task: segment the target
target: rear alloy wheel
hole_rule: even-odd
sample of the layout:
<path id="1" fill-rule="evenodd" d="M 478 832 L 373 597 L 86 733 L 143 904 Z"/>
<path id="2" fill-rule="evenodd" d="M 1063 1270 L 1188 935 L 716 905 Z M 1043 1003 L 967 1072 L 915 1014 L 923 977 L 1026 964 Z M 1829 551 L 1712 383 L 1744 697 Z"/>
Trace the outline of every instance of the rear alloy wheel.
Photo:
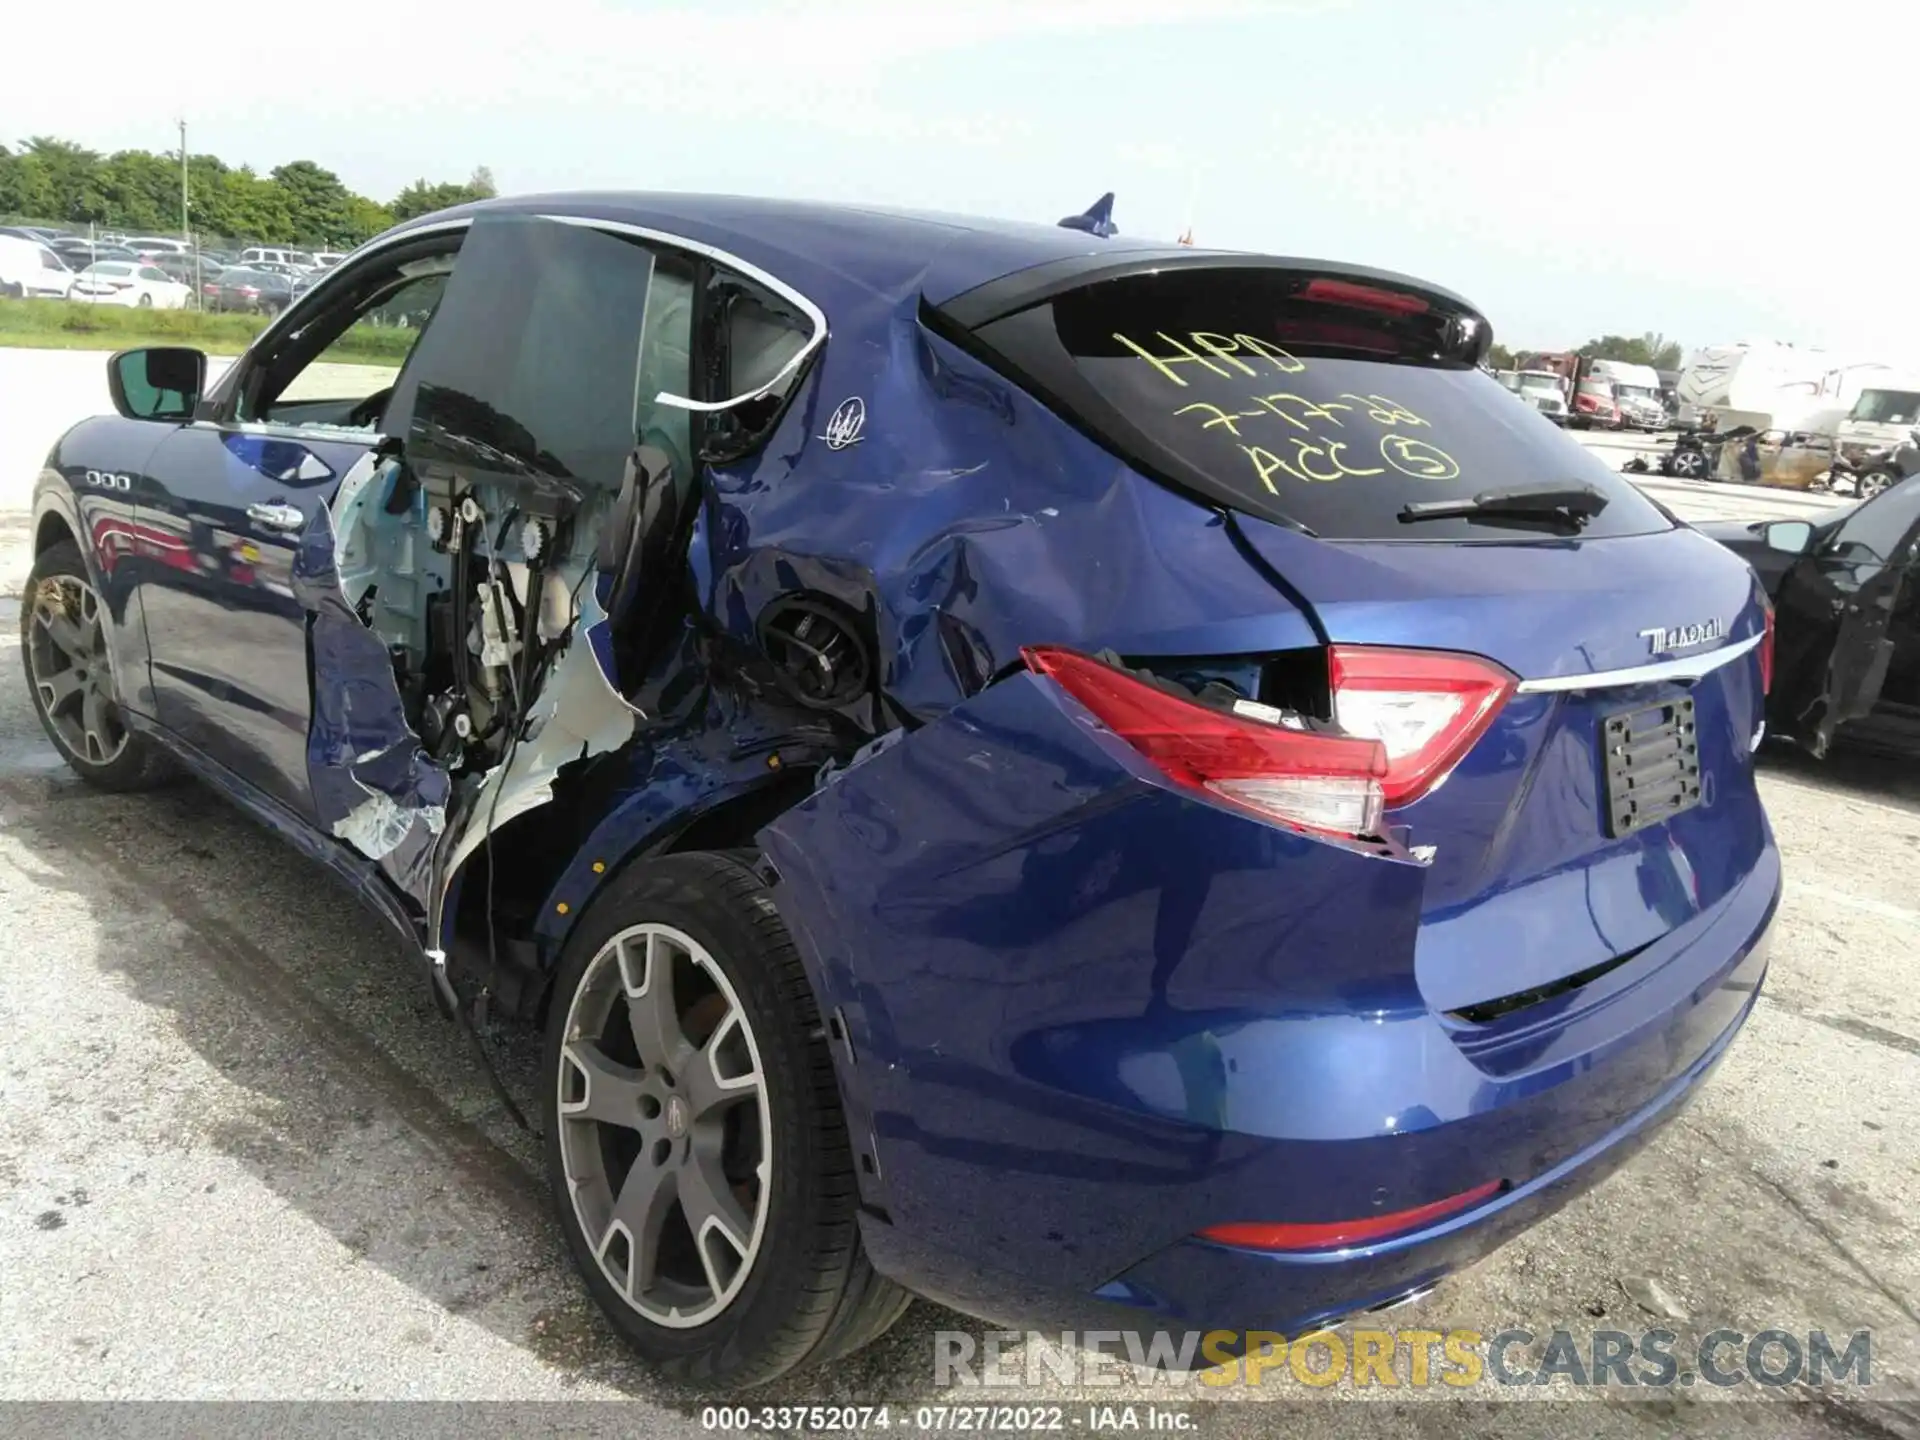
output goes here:
<path id="1" fill-rule="evenodd" d="M 1896 478 L 1892 472 L 1884 469 L 1875 469 L 1862 474 L 1856 484 L 1856 492 L 1860 499 L 1869 499 L 1880 494 L 1893 485 Z"/>
<path id="2" fill-rule="evenodd" d="M 147 738 L 129 731 L 120 715 L 111 663 L 109 620 L 74 545 L 68 541 L 45 550 L 33 566 L 21 618 L 22 651 L 35 709 L 44 729 L 70 767 L 84 779 L 103 789 L 122 791 L 147 788 L 170 776 L 167 758 Z"/>
<path id="3" fill-rule="evenodd" d="M 639 1355 L 681 1381 L 734 1388 L 764 1383 L 809 1361 L 835 1356 L 883 1333 L 905 1306 L 905 1293 L 873 1272 L 859 1244 L 856 1180 L 830 1052 L 807 976 L 759 876 L 738 857 L 690 853 L 639 862 L 611 882 L 585 915 L 563 954 L 549 1008 L 544 1087 L 547 1161 L 556 1210 L 572 1253 L 596 1302 Z"/>
<path id="4" fill-rule="evenodd" d="M 750 1273 L 764 1236 L 772 1165 L 765 1077 L 753 1029 L 726 973 L 698 941 L 670 925 L 644 924 L 625 928 L 609 939 L 589 963 L 570 1004 L 557 1078 L 560 1151 L 574 1212 L 605 1279 L 649 1322 L 676 1330 L 696 1327 L 716 1317 L 734 1299 Z"/>

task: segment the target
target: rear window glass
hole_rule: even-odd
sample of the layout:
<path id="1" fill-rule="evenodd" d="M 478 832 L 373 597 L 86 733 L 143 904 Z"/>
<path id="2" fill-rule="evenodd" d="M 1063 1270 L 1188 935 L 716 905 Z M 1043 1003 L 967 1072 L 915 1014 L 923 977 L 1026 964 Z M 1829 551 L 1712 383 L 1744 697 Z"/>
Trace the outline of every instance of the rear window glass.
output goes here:
<path id="1" fill-rule="evenodd" d="M 976 336 L 1073 421 L 1138 466 L 1221 504 L 1336 539 L 1503 539 L 1550 529 L 1536 520 L 1486 516 L 1404 523 L 1400 511 L 1410 503 L 1467 498 L 1486 490 L 1590 484 L 1610 501 L 1583 533 L 1592 537 L 1670 529 L 1663 514 L 1609 468 L 1475 366 L 1484 322 L 1439 298 L 1286 269 L 1176 269 L 1094 283 L 983 327 Z"/>

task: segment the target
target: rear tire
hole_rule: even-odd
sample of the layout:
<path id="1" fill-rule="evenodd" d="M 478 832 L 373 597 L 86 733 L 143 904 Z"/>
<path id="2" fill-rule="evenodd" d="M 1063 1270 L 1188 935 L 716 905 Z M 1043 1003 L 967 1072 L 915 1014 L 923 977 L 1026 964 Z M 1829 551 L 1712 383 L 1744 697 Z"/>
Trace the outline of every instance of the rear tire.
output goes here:
<path id="1" fill-rule="evenodd" d="M 859 1239 L 857 1181 L 832 1060 L 814 995 L 792 942 L 757 873 L 731 854 L 684 854 L 638 862 L 614 879 L 582 918 L 562 953 L 549 1010 L 542 1086 L 549 1181 L 557 1217 L 590 1294 L 620 1334 L 643 1359 L 680 1382 L 731 1389 L 763 1384 L 803 1365 L 849 1354 L 886 1331 L 911 1297 L 872 1270 Z"/>
<path id="2" fill-rule="evenodd" d="M 174 777 L 176 772 L 165 752 L 148 737 L 127 728 L 121 716 L 111 662 L 110 617 L 94 589 L 77 546 L 69 540 L 50 547 L 39 556 L 31 570 L 21 614 L 22 658 L 35 711 L 46 733 L 70 768 L 86 782 L 106 791 L 125 792 L 150 789 Z"/>
<path id="3" fill-rule="evenodd" d="M 1896 477 L 1893 472 L 1883 469 L 1876 469 L 1861 474 L 1856 483 L 1855 492 L 1860 499 L 1870 499 L 1882 493 L 1896 482 Z"/>
<path id="4" fill-rule="evenodd" d="M 139 296 L 137 303 L 140 308 L 152 308 L 154 304 L 152 294 L 144 293 Z"/>

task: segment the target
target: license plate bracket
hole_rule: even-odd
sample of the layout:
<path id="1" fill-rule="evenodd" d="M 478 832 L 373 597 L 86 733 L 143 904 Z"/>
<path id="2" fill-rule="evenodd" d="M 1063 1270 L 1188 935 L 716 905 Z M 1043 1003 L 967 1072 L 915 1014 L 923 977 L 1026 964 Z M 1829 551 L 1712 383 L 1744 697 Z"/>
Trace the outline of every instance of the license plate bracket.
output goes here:
<path id="1" fill-rule="evenodd" d="M 1701 799 L 1701 779 L 1693 698 L 1688 696 L 1605 715 L 1602 722 L 1609 838 L 1620 838 L 1689 810 Z"/>

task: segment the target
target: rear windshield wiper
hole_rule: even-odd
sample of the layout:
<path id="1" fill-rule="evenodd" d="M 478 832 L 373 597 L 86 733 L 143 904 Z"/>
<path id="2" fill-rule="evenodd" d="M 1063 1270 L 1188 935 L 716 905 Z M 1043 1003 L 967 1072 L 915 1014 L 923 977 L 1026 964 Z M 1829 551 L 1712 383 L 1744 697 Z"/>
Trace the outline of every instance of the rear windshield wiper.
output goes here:
<path id="1" fill-rule="evenodd" d="M 1605 509 L 1610 498 L 1588 485 L 1566 487 L 1529 489 L 1519 488 L 1482 491 L 1470 497 L 1405 504 L 1398 513 L 1401 523 L 1414 523 L 1430 519 L 1495 517 L 1504 516 L 1560 521 L 1578 528 Z"/>

